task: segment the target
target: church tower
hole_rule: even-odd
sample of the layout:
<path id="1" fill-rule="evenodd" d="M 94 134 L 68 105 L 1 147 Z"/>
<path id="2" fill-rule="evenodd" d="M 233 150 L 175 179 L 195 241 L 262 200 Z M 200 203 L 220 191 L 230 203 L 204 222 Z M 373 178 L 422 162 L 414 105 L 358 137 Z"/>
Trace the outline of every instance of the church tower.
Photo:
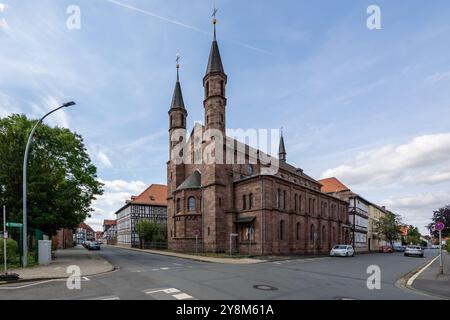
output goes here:
<path id="1" fill-rule="evenodd" d="M 169 160 L 167 164 L 168 197 L 171 198 L 173 191 L 185 180 L 185 167 L 184 163 L 176 163 L 176 157 L 184 157 L 180 143 L 185 143 L 186 137 L 186 125 L 188 113 L 185 107 L 181 87 L 179 76 L 179 57 L 177 54 L 177 78 L 173 94 L 170 108 L 168 113 L 169 115 Z M 173 200 L 168 200 L 168 206 L 174 207 Z"/>
<path id="2" fill-rule="evenodd" d="M 202 182 L 204 202 L 203 221 L 204 247 L 207 251 L 220 252 L 226 252 L 229 235 L 227 227 L 232 224 L 231 219 L 231 215 L 225 212 L 230 211 L 232 194 L 231 185 L 231 166 L 226 164 L 222 164 L 222 159 L 216 158 L 216 163 L 203 165 Z M 215 8 L 213 16 L 214 35 L 207 65 L 206 73 L 203 79 L 204 91 L 204 97 L 205 130 L 219 130 L 223 138 L 223 144 L 226 140 L 226 106 L 227 102 L 225 89 L 227 82 L 227 75 L 225 74 L 219 50 L 216 34 L 216 26 L 217 22 L 216 17 L 217 10 Z M 215 148 L 219 147 L 220 141 L 215 138 L 212 143 L 217 143 Z M 208 132 L 206 136 L 215 136 L 215 132 Z M 208 143 L 204 140 L 204 147 Z"/>
<path id="3" fill-rule="evenodd" d="M 204 93 L 204 97 L 205 129 L 217 129 L 223 132 L 225 137 L 225 112 L 227 100 L 225 91 L 227 82 L 227 76 L 224 71 L 217 41 L 216 34 L 216 27 L 217 21 L 215 15 L 218 11 L 214 9 L 214 18 L 213 22 L 214 26 L 214 36 L 208 61 L 206 73 L 203 79 Z"/>

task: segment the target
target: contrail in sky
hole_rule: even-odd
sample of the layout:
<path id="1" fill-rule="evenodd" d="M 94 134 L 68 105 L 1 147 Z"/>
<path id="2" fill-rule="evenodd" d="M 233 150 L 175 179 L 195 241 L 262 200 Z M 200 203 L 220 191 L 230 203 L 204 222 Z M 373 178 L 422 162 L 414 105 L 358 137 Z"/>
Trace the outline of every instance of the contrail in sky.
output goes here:
<path id="1" fill-rule="evenodd" d="M 138 12 L 157 19 L 194 31 L 207 35 L 212 35 L 212 33 L 184 23 L 171 19 L 164 17 L 146 10 L 141 9 L 115 0 L 106 0 L 106 1 L 121 7 L 134 11 Z M 233 42 L 246 48 L 252 50 L 262 53 L 267 54 L 272 54 L 267 51 L 247 44 L 231 40 Z"/>

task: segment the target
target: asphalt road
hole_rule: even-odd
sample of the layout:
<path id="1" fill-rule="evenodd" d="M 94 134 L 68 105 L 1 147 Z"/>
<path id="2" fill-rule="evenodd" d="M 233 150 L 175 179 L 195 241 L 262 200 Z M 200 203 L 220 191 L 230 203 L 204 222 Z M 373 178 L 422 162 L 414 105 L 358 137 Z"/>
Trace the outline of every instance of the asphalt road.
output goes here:
<path id="1" fill-rule="evenodd" d="M 118 270 L 107 274 L 89 277 L 82 280 L 80 290 L 68 290 L 65 280 L 37 283 L 21 284 L 0 288 L 0 299 L 63 299 L 125 300 L 129 299 L 144 300 L 190 300 L 194 299 L 205 300 L 228 300 L 315 299 L 335 300 L 340 299 L 433 299 L 430 297 L 395 285 L 396 281 L 411 271 L 417 269 L 438 254 L 435 250 L 425 250 L 425 258 L 404 257 L 401 253 L 387 254 L 374 254 L 358 255 L 353 258 L 334 258 L 328 257 L 312 259 L 267 262 L 250 265 L 235 265 L 207 263 L 139 252 L 106 246 L 98 254 L 116 266 Z M 381 273 L 381 290 L 371 290 L 367 289 L 367 268 L 372 265 L 380 266 Z"/>

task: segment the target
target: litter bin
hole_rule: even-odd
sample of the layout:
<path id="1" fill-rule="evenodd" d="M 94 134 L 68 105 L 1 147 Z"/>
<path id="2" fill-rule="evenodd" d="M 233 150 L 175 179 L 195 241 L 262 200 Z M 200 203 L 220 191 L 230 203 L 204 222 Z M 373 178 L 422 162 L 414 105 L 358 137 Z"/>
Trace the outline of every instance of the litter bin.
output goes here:
<path id="1" fill-rule="evenodd" d="M 51 257 L 52 241 L 48 240 L 39 240 L 38 243 L 38 253 L 39 253 L 38 257 L 38 261 L 39 265 L 49 265 L 51 262 Z"/>

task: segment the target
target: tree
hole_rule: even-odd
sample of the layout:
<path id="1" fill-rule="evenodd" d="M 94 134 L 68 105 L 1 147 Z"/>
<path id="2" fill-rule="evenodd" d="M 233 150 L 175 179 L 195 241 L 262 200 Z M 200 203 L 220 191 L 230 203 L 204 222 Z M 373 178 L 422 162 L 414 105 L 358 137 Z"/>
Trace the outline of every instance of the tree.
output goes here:
<path id="1" fill-rule="evenodd" d="M 382 239 L 389 242 L 392 248 L 394 245 L 394 241 L 400 239 L 402 225 L 400 216 L 388 211 L 385 216 L 381 217 L 376 223 L 375 221 L 374 228 L 378 236 Z"/>
<path id="2" fill-rule="evenodd" d="M 163 242 L 167 240 L 167 225 L 159 222 L 155 220 L 141 219 L 136 225 L 136 231 L 139 236 L 140 242 L 140 247 L 143 248 L 144 242 Z"/>
<path id="3" fill-rule="evenodd" d="M 408 225 L 408 230 L 406 239 L 406 243 L 409 244 L 419 245 L 422 243 L 421 236 L 421 235 L 417 227 L 410 225 L 409 227 Z"/>
<path id="4" fill-rule="evenodd" d="M 102 184 L 97 179 L 97 168 L 92 164 L 81 136 L 67 129 L 58 127 L 52 128 L 42 123 L 37 129 L 30 150 L 28 162 L 28 193 L 28 224 L 29 228 L 39 229 L 49 235 L 55 235 L 57 231 L 62 228 L 74 229 L 89 216 L 91 211 L 91 202 L 103 193 Z M 23 115 L 14 115 L 0 119 L 0 187 L 0 202 L 7 206 L 9 215 L 8 220 L 22 222 L 22 169 L 24 152 L 29 133 L 36 121 L 29 120 Z"/>
<path id="5" fill-rule="evenodd" d="M 439 236 L 439 232 L 434 230 L 434 226 L 436 222 L 441 222 L 445 224 L 445 228 L 442 232 L 442 237 L 446 237 L 450 236 L 450 205 L 448 205 L 444 207 L 437 210 L 433 212 L 432 223 L 431 223 L 426 227 L 429 229 L 430 233 L 434 238 L 438 238 Z"/>

